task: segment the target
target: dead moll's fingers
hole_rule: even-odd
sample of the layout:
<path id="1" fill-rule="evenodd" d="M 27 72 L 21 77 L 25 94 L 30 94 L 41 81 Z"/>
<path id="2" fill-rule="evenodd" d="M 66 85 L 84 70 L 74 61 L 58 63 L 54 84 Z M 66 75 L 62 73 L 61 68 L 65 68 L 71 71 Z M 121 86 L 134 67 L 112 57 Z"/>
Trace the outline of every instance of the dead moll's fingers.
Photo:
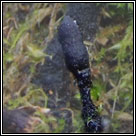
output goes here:
<path id="1" fill-rule="evenodd" d="M 86 129 L 87 132 L 96 133 L 100 132 L 102 130 L 101 119 L 98 114 L 96 109 L 97 109 L 95 105 L 93 103 L 90 96 L 91 79 L 90 77 L 91 74 L 89 66 L 89 56 L 86 48 L 83 43 L 81 34 L 79 30 L 78 26 L 73 19 L 68 16 L 65 16 L 58 30 L 58 38 L 60 43 L 61 43 L 65 58 L 66 65 L 67 65 L 69 69 L 73 74 L 76 78 L 78 83 L 78 86 L 80 90 L 81 98 L 83 107 L 82 110 L 82 117 L 83 117 Z"/>

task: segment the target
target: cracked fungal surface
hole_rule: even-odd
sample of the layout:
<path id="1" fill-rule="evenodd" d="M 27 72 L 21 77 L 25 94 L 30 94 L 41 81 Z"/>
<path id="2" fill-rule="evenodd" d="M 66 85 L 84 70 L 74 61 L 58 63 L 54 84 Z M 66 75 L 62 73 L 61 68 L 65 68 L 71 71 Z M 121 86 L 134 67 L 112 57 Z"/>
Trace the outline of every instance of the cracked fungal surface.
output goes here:
<path id="1" fill-rule="evenodd" d="M 70 17 L 69 16 L 65 16 L 58 30 L 58 38 L 60 43 L 61 43 L 65 59 L 66 64 L 68 68 L 73 74 L 76 77 L 80 91 L 82 103 L 82 115 L 85 125 L 87 132 L 96 133 L 100 132 L 102 130 L 101 119 L 98 114 L 96 106 L 93 103 L 90 96 L 91 80 L 91 74 L 89 66 L 89 56 L 86 48 L 83 43 L 82 36 L 79 30 L 78 26 L 74 20 Z"/>

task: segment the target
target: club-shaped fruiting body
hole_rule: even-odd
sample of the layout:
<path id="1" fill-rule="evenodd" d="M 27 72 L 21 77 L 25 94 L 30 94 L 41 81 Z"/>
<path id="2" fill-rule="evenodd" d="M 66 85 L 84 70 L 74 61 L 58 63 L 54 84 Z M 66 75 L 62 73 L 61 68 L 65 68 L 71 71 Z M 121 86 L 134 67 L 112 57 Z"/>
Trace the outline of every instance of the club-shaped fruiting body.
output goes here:
<path id="1" fill-rule="evenodd" d="M 91 74 L 89 66 L 89 56 L 86 48 L 83 43 L 82 37 L 78 26 L 74 20 L 68 16 L 65 16 L 61 24 L 58 29 L 58 38 L 60 43 L 61 43 L 65 59 L 66 64 L 69 69 L 73 74 L 76 77 L 80 91 L 82 103 L 82 116 L 84 120 L 86 130 L 88 131 L 86 132 L 96 133 L 101 131 L 102 129 L 101 123 L 101 119 L 98 114 L 96 106 L 93 103 L 90 96 L 91 80 Z"/>

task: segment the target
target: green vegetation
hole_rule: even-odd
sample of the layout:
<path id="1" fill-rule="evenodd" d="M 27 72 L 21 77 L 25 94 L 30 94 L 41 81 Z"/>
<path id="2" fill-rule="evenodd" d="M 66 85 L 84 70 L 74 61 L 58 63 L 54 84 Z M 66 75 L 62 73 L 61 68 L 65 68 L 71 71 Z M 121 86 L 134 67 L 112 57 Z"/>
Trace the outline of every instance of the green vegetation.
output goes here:
<path id="1" fill-rule="evenodd" d="M 61 6 L 61 4 L 55 4 L 53 5 L 45 3 L 46 4 L 28 4 L 16 3 L 12 4 L 8 3 L 4 3 L 4 9 L 3 32 L 3 71 L 3 97 L 4 95 L 3 105 L 9 109 L 22 108 L 26 108 L 28 107 L 36 110 L 33 116 L 39 118 L 40 123 L 36 125 L 34 129 L 34 133 L 51 133 L 56 132 L 58 133 L 62 131 L 64 127 L 64 119 L 57 120 L 54 116 L 50 115 L 46 116 L 46 111 L 48 114 L 47 102 L 48 98 L 44 92 L 43 89 L 31 83 L 31 78 L 35 72 L 35 68 L 38 63 L 44 63 L 46 56 L 53 57 L 48 55 L 43 52 L 44 49 L 47 45 L 47 43 L 43 43 L 45 39 L 49 42 L 53 36 L 54 30 L 49 27 L 53 26 L 54 27 L 58 25 L 57 22 L 53 22 L 54 18 L 53 16 L 50 20 L 50 23 L 44 26 L 42 22 L 45 18 L 50 16 L 53 14 L 54 8 Z M 30 9 L 34 9 L 31 12 Z"/>
<path id="2" fill-rule="evenodd" d="M 107 106 L 107 107 L 106 111 L 103 107 L 102 113 L 107 114 L 113 121 L 111 126 L 112 126 L 110 131 L 113 132 L 122 132 L 123 130 L 121 129 L 125 123 L 121 123 L 122 121 L 127 122 L 127 119 L 130 115 L 131 117 L 129 121 L 133 121 L 132 115 L 133 111 L 133 4 L 131 3 L 108 3 L 104 5 L 102 9 L 103 21 L 107 20 L 107 25 L 103 27 L 102 25 L 102 28 L 97 35 L 96 39 L 96 43 L 95 45 L 97 49 L 97 52 L 93 53 L 94 58 L 96 65 L 93 70 L 96 75 L 95 81 L 93 81 L 92 97 L 94 100 L 99 99 L 99 106 Z M 125 113 L 128 115 L 123 117 L 123 113 Z M 131 128 L 128 127 L 128 131 L 131 131 Z M 122 116 L 121 120 L 119 117 L 122 115 Z M 110 22 L 108 25 L 108 21 Z M 100 5 L 102 4 L 97 4 Z"/>

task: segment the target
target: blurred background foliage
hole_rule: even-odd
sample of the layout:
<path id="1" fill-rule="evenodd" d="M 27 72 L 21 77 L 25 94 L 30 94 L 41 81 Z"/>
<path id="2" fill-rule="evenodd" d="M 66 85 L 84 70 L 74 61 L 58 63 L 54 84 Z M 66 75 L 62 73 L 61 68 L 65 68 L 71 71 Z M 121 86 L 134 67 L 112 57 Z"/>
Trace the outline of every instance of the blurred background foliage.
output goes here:
<path id="1" fill-rule="evenodd" d="M 40 122 L 39 124 L 35 126 L 33 133 L 61 133 L 64 127 L 65 121 L 62 119 L 58 120 L 51 115 L 48 115 L 49 110 L 47 107 L 48 98 L 44 92 L 43 89 L 31 83 L 31 78 L 35 72 L 36 64 L 46 62 L 46 56 L 49 56 L 43 52 L 49 42 L 53 37 L 55 33 L 66 8 L 63 3 L 3 3 L 3 105 L 9 109 L 31 107 L 35 109 L 36 111 L 33 116 L 39 118 Z M 92 98 L 100 111 L 101 115 L 108 117 L 110 121 L 110 128 L 108 128 L 107 132 L 119 132 L 117 133 L 131 132 L 133 128 L 133 57 L 133 3 L 99 3 L 96 5 L 101 6 L 101 9 L 99 30 L 97 33 L 94 44 L 92 44 L 88 41 L 83 41 L 88 48 L 92 48 L 89 51 L 93 83 L 92 91 L 91 92 Z M 74 133 L 83 133 L 83 122 L 81 118 L 80 111 L 74 111 L 73 121 Z M 75 97 L 80 100 L 80 95 L 79 93 Z M 56 19 L 60 10 L 62 14 Z"/>

